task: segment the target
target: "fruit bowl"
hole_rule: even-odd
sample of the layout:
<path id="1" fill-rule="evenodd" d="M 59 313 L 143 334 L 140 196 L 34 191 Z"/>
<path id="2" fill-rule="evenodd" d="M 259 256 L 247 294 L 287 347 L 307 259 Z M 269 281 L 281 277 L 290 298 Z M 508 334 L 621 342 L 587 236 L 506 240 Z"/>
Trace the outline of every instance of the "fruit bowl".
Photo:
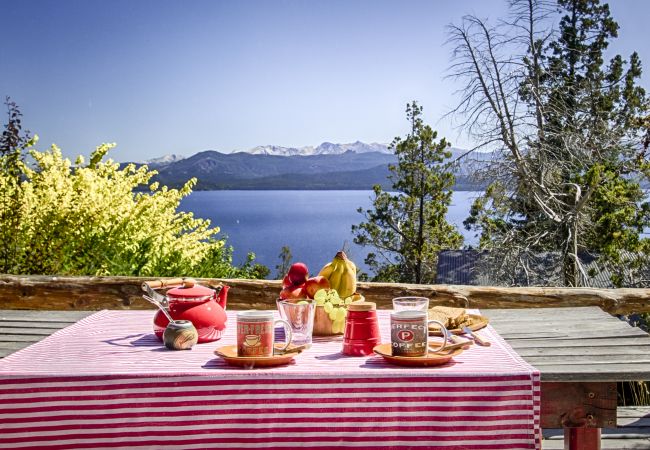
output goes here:
<path id="1" fill-rule="evenodd" d="M 348 259 L 343 251 L 339 251 L 331 262 L 325 265 L 321 270 L 318 275 L 310 278 L 307 266 L 303 263 L 299 262 L 292 264 L 282 281 L 282 288 L 279 297 L 284 300 L 292 300 L 311 299 L 315 300 L 316 306 L 314 320 L 313 335 L 322 336 L 340 335 L 344 334 L 347 305 L 354 301 L 364 299 L 361 295 L 356 292 L 356 265 Z"/>
<path id="2" fill-rule="evenodd" d="M 313 332 L 313 335 L 318 336 L 327 336 L 340 335 L 344 334 L 342 329 L 340 332 L 333 332 L 333 322 L 330 318 L 328 313 L 325 310 L 324 306 L 317 306 L 315 312 Z"/>

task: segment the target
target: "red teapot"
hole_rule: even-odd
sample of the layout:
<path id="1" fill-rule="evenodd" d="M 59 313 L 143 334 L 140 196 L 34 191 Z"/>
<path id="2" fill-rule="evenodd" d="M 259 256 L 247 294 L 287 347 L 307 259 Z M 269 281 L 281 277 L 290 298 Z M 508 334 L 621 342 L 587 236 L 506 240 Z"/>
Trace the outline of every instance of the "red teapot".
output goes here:
<path id="1" fill-rule="evenodd" d="M 198 333 L 198 343 L 211 342 L 220 339 L 226 327 L 227 317 L 225 311 L 229 286 L 221 285 L 214 289 L 195 284 L 194 280 L 184 279 L 179 283 L 175 280 L 145 283 L 143 287 L 153 297 L 158 297 L 174 320 L 188 320 L 192 322 Z M 161 341 L 164 330 L 170 322 L 163 312 L 159 310 L 154 317 L 153 324 L 153 331 Z M 181 285 L 168 290 L 164 297 L 154 292 L 152 288 L 170 286 L 174 282 Z"/>

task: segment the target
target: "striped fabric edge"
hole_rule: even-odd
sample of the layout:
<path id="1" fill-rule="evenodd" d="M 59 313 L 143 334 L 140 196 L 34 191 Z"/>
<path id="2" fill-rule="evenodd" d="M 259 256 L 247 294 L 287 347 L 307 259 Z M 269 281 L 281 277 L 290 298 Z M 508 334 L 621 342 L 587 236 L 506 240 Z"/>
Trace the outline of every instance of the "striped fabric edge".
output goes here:
<path id="1" fill-rule="evenodd" d="M 517 365 L 528 371 L 530 375 L 531 389 L 533 393 L 533 420 L 530 425 L 534 428 L 536 448 L 542 449 L 541 406 L 541 372 L 532 365 L 524 360 L 505 340 L 491 325 L 487 325 L 492 338 L 492 346 L 495 342 L 502 347 Z M 480 310 L 475 310 L 476 314 L 480 314 Z"/>
<path id="2" fill-rule="evenodd" d="M 531 448 L 531 435 L 514 430 L 530 422 L 529 399 L 514 400 L 508 407 L 508 392 L 502 392 L 500 404 L 491 411 L 480 398 L 464 402 L 454 395 L 444 398 L 435 395 L 433 404 L 430 397 L 416 398 L 372 396 L 349 398 L 347 403 L 333 397 L 330 401 L 317 397 L 323 394 L 320 385 L 313 389 L 314 400 L 308 409 L 304 401 L 296 405 L 291 403 L 292 398 L 270 398 L 262 404 L 254 394 L 246 405 L 220 405 L 222 399 L 218 395 L 212 403 L 204 398 L 187 399 L 184 394 L 185 381 L 180 377 L 174 391 L 163 385 L 158 393 L 169 403 L 152 408 L 149 402 L 125 402 L 118 410 L 101 394 L 94 409 L 99 415 L 92 414 L 76 401 L 50 409 L 26 399 L 34 411 L 26 413 L 16 410 L 5 410 L 2 415 L 0 445 L 15 448 L 106 448 L 122 448 L 126 439 L 130 448 L 162 448 L 166 442 L 168 448 L 198 448 L 216 446 L 227 448 L 303 447 L 307 444 L 315 447 L 362 448 L 389 448 L 431 446 L 432 441 L 440 448 L 506 449 Z M 267 380 L 252 379 L 246 384 L 235 385 L 239 392 L 247 392 L 257 383 L 265 384 Z M 323 417 L 336 417 L 350 423 L 352 429 L 337 424 L 323 423 Z M 464 387 L 481 393 L 484 387 L 479 377 L 475 383 L 466 383 Z M 499 444 L 492 444 L 485 437 L 494 434 L 491 427 L 501 432 Z M 244 429 L 263 435 L 257 438 L 241 438 Z M 181 426 L 173 415 L 193 419 Z M 50 388 L 53 395 L 64 393 L 54 383 Z M 513 387 L 518 393 L 523 385 L 518 379 Z M 302 427 L 293 423 L 296 417 L 301 418 Z M 221 430 L 215 433 L 214 422 L 220 424 Z M 139 387 L 136 383 L 129 388 L 138 393 Z M 472 437 L 462 438 L 463 431 L 471 433 Z M 25 426 L 29 427 L 28 436 L 22 434 Z M 292 390 L 292 384 L 284 384 L 287 391 Z M 295 431 L 308 428 L 310 434 Z M 224 421 L 220 414 L 226 413 L 228 418 Z M 112 386 L 123 391 L 123 385 Z M 97 384 L 107 389 L 100 379 Z M 250 427 L 259 422 L 262 427 Z M 284 436 L 291 431 L 292 438 Z M 30 396 L 29 387 L 24 394 Z M 172 406 L 176 400 L 179 406 Z"/>

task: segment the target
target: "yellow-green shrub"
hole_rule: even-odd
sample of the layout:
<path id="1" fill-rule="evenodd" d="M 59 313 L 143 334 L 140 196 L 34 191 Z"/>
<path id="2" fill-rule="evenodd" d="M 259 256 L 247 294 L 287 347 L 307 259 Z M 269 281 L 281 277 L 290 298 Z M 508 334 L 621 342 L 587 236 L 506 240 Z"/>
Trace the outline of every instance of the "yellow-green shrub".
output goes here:
<path id="1" fill-rule="evenodd" d="M 132 164 L 122 168 L 118 163 L 104 159 L 113 144 L 102 144 L 92 154 L 87 165 L 80 156 L 73 165 L 55 145 L 45 152 L 30 149 L 33 165 L 18 162 L 22 175 L 19 180 L 5 172 L 0 175 L 0 188 L 4 194 L 0 206 L 0 229 L 4 230 L 3 236 L 9 236 L 2 245 L 12 250 L 4 253 L 12 256 L 10 261 L 4 261 L 4 272 L 35 274 L 168 276 L 249 277 L 265 276 L 264 267 L 252 264 L 252 254 L 242 267 L 232 267 L 232 251 L 217 235 L 219 228 L 210 226 L 210 220 L 193 218 L 193 214 L 177 211 L 180 200 L 191 193 L 195 180 L 189 180 L 182 189 L 172 189 L 149 182 L 155 173 L 144 166 L 137 168 Z M 148 192 L 137 192 L 138 187 L 148 188 Z"/>

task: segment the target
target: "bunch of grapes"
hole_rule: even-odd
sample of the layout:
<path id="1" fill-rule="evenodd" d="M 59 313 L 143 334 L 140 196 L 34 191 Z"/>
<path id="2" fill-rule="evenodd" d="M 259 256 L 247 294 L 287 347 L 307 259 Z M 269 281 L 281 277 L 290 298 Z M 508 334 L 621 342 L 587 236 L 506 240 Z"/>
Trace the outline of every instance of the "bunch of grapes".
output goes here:
<path id="1" fill-rule="evenodd" d="M 346 306 L 352 302 L 352 297 L 349 297 L 344 300 L 340 298 L 337 291 L 333 289 L 321 289 L 315 293 L 314 298 L 316 302 L 317 306 L 323 306 L 324 310 L 332 321 L 332 332 L 337 333 L 343 333 L 345 326 L 345 320 L 347 313 Z"/>

